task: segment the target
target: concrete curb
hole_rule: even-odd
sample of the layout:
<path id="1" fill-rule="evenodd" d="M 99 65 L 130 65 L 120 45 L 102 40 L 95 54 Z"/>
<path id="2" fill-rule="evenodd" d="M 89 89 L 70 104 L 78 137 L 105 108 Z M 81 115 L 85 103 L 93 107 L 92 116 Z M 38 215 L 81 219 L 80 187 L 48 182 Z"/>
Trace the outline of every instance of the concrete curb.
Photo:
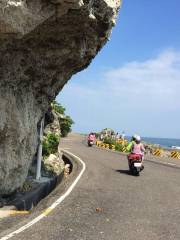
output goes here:
<path id="1" fill-rule="evenodd" d="M 28 192 L 21 194 L 17 194 L 13 200 L 9 202 L 9 204 L 0 209 L 0 218 L 2 218 L 7 217 L 12 215 L 12 211 L 10 210 L 26 211 L 30 211 L 35 206 L 43 199 L 49 195 L 63 180 L 64 178 L 64 171 L 58 176 L 56 176 L 48 180 L 47 182 L 41 183 L 35 188 L 31 190 Z M 70 165 L 70 172 L 78 170 L 79 166 L 79 161 L 75 158 L 73 154 L 63 149 L 59 149 L 62 154 L 62 157 L 65 163 Z"/>
<path id="2" fill-rule="evenodd" d="M 85 164 L 80 158 L 73 154 L 69 152 L 64 152 L 64 154 L 68 155 L 68 159 L 70 157 L 73 162 L 72 165 L 74 162 L 77 167 L 78 165 L 78 169 L 81 166 L 80 170 L 78 174 L 73 181 L 67 191 L 52 203 L 51 204 L 48 208 L 43 211 L 40 215 L 36 217 L 32 220 L 31 221 L 12 232 L 11 232 L 4 236 L 0 238 L 0 240 L 6 240 L 11 238 L 23 232 L 27 229 L 34 225 L 46 217 L 59 205 L 68 197 L 75 187 L 81 178 L 84 173 L 86 169 L 86 165 Z M 78 163 L 79 161 L 79 165 Z"/>
<path id="3" fill-rule="evenodd" d="M 76 168 L 77 168 L 79 163 L 78 161 L 71 152 L 68 151 L 63 149 L 60 149 L 61 153 L 62 153 L 62 157 L 65 163 L 66 164 L 70 164 L 71 171 Z"/>
<path id="4" fill-rule="evenodd" d="M 41 183 L 35 188 L 23 194 L 16 194 L 18 195 L 14 197 L 16 198 L 7 205 L 15 206 L 17 210 L 22 211 L 30 211 L 35 206 L 43 199 L 51 193 L 55 188 L 63 179 L 64 175 L 64 171 L 62 171 L 60 175 L 56 176 L 55 176 L 47 181 L 48 182 Z"/>
<path id="5" fill-rule="evenodd" d="M 0 219 L 10 216 L 12 212 L 17 210 L 15 206 L 6 206 L 0 209 Z"/>

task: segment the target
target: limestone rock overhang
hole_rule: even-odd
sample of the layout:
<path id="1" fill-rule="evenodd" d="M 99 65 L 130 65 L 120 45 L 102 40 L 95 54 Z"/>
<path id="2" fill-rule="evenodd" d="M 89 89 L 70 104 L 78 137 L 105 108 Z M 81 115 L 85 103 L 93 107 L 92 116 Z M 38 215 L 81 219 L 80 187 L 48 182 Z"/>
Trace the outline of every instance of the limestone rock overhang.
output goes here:
<path id="1" fill-rule="evenodd" d="M 27 175 L 29 167 L 36 152 L 39 141 L 38 134 L 38 126 L 41 119 L 47 110 L 51 102 L 71 77 L 72 75 L 85 68 L 89 65 L 91 61 L 108 40 L 115 22 L 121 2 L 121 0 L 0 0 L 0 108 L 0 194 L 6 194 L 13 191 L 22 185 Z M 75 98 L 76 94 L 75 92 L 72 98 Z"/>

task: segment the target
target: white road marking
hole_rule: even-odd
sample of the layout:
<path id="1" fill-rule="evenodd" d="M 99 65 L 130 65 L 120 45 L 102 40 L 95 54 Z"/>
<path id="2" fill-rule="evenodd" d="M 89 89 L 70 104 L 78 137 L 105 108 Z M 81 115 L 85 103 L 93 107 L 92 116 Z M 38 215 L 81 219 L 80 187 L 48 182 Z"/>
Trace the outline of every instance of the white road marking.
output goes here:
<path id="1" fill-rule="evenodd" d="M 178 165 L 171 163 L 167 163 L 169 162 L 165 163 L 172 166 L 177 166 L 178 168 Z"/>
<path id="2" fill-rule="evenodd" d="M 163 165 L 166 166 L 171 166 L 178 167 L 179 169 L 180 166 L 174 163 L 165 162 L 152 160 L 148 159 L 145 160 L 148 161 L 149 161 L 153 163 L 157 163 L 158 165 L 158 163 Z"/>
<path id="3" fill-rule="evenodd" d="M 38 222 L 45 217 L 54 209 L 70 194 L 82 176 L 86 168 L 86 166 L 85 164 L 80 158 L 73 154 L 65 150 L 63 150 L 64 152 L 73 157 L 77 159 L 81 163 L 83 167 L 80 173 L 73 183 L 70 187 L 65 194 L 64 194 L 59 198 L 48 208 L 41 214 L 30 222 L 25 225 L 21 227 L 17 230 L 1 238 L 0 239 L 1 240 L 6 240 L 11 238 L 24 231 L 33 225 Z"/>

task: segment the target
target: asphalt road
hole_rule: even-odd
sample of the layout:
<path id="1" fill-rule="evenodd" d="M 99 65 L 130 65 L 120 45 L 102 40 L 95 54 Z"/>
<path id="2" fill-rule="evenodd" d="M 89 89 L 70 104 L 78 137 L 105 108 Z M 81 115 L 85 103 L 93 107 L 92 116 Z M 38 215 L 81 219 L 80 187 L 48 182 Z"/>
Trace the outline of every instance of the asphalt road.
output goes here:
<path id="1" fill-rule="evenodd" d="M 85 145 L 83 136 L 72 135 L 62 142 L 62 146 L 81 158 L 86 164 L 86 171 L 77 185 L 71 194 L 66 200 L 44 219 L 17 236 L 12 238 L 18 240 L 30 239 L 37 240 L 95 240 L 132 240 L 136 239 L 141 240 L 180 240 L 180 169 L 156 164 L 146 161 L 145 168 L 140 177 L 132 176 L 128 174 L 126 157 L 119 154 L 99 149 L 95 147 L 90 148 Z M 33 214 L 37 215 L 41 208 L 45 202 L 41 202 Z M 56 199 L 59 190 L 55 190 L 51 198 Z M 18 220 L 18 227 L 22 223 Z M 29 221 L 27 217 L 23 222 Z M 9 228 L 6 233 L 12 231 Z"/>

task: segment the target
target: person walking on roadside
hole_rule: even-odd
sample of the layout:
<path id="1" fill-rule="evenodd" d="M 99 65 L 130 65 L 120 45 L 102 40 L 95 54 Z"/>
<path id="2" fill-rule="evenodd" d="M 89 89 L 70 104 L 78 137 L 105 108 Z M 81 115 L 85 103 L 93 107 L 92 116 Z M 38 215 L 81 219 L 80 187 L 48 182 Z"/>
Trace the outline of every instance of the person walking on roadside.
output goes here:
<path id="1" fill-rule="evenodd" d="M 103 141 L 104 139 L 104 135 L 101 133 L 99 137 L 100 141 Z"/>
<path id="2" fill-rule="evenodd" d="M 125 132 L 123 131 L 121 135 L 121 139 L 124 140 L 125 140 Z"/>
<path id="3" fill-rule="evenodd" d="M 119 133 L 117 131 L 115 138 L 117 140 L 119 140 Z"/>

